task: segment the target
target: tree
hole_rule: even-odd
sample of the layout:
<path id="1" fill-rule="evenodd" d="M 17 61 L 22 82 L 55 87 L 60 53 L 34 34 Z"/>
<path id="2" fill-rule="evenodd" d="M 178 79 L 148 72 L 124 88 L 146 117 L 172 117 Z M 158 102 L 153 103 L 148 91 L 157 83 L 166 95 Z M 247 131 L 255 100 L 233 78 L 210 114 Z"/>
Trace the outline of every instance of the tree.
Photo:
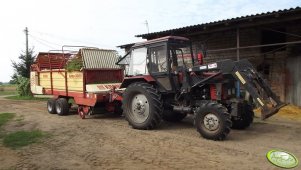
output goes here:
<path id="1" fill-rule="evenodd" d="M 34 53 L 33 49 L 29 49 L 28 54 L 27 56 L 26 53 L 26 52 L 21 53 L 19 57 L 20 61 L 21 62 L 12 61 L 12 65 L 15 71 L 15 73 L 12 77 L 12 79 L 14 79 L 18 76 L 27 77 L 25 78 L 30 78 L 30 66 L 34 63 L 35 57 L 34 58 Z M 16 73 L 16 77 L 15 75 Z"/>
<path id="2" fill-rule="evenodd" d="M 29 49 L 28 54 L 27 56 L 25 52 L 21 53 L 19 57 L 20 61 L 19 62 L 13 61 L 12 60 L 12 65 L 15 71 L 10 82 L 14 84 L 17 84 L 18 94 L 21 96 L 27 96 L 32 95 L 30 91 L 30 80 L 29 82 L 30 74 L 30 67 L 34 62 L 35 58 L 33 53 L 34 53 L 33 49 Z"/>
<path id="3" fill-rule="evenodd" d="M 14 73 L 12 77 L 11 75 L 11 81 L 10 79 L 9 84 L 16 84 L 17 83 L 17 79 L 18 77 L 17 73 Z"/>

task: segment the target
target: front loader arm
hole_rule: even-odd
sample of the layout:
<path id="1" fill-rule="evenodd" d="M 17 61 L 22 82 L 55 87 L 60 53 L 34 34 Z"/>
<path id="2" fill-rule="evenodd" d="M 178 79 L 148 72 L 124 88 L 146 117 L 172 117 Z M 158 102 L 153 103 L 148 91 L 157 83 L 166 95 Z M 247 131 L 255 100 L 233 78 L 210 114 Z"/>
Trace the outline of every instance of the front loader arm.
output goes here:
<path id="1" fill-rule="evenodd" d="M 259 74 L 248 60 L 242 60 L 240 61 L 236 61 L 235 64 L 232 74 L 237 80 L 239 80 L 244 87 L 262 108 L 261 113 L 261 119 L 265 119 L 277 113 L 281 107 L 285 106 L 286 104 L 281 101 L 280 100 L 271 89 L 265 79 L 264 80 L 260 74 Z"/>
<path id="2" fill-rule="evenodd" d="M 231 74 L 236 80 L 240 81 L 243 86 L 250 94 L 261 107 L 262 108 L 261 113 L 261 119 L 265 119 L 277 113 L 281 107 L 287 105 L 280 100 L 271 89 L 267 82 L 262 77 L 256 70 L 248 60 L 232 61 L 234 60 L 223 60 L 215 63 L 194 67 L 191 71 L 217 71 L 223 74 Z"/>

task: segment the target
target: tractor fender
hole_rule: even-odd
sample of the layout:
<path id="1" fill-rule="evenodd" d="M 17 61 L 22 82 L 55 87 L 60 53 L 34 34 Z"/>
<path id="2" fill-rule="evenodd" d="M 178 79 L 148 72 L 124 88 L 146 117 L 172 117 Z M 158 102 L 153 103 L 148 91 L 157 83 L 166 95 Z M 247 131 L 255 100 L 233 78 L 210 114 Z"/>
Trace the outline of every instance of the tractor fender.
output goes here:
<path id="1" fill-rule="evenodd" d="M 155 79 L 150 75 L 146 75 L 142 76 L 139 76 L 125 77 L 120 87 L 121 88 L 125 88 L 127 87 L 134 82 L 142 81 L 146 82 L 151 83 L 155 82 Z"/>

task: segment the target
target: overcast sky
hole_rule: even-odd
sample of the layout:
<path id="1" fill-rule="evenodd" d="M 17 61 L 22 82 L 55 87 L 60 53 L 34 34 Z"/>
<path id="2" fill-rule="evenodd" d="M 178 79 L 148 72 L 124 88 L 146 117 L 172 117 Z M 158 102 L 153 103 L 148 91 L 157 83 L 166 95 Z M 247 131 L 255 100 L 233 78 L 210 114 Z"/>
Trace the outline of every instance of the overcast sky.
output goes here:
<path id="1" fill-rule="evenodd" d="M 283 0 L 281 1 L 269 0 L 170 0 L 71 0 L 7 0 L 1 2 L 0 9 L 0 47 L 1 51 L 0 74 L 0 82 L 8 82 L 13 72 L 11 65 L 11 60 L 17 61 L 20 53 L 25 50 L 25 35 L 23 30 L 28 26 L 29 32 L 29 47 L 34 47 L 35 53 L 44 52 L 55 49 L 61 49 L 61 45 L 82 45 L 110 49 L 115 49 L 121 52 L 123 51 L 115 47 L 119 45 L 141 41 L 142 39 L 133 37 L 138 34 L 147 33 L 146 20 L 148 21 L 150 32 L 153 32 L 225 19 L 264 12 L 301 6 L 301 0 Z"/>

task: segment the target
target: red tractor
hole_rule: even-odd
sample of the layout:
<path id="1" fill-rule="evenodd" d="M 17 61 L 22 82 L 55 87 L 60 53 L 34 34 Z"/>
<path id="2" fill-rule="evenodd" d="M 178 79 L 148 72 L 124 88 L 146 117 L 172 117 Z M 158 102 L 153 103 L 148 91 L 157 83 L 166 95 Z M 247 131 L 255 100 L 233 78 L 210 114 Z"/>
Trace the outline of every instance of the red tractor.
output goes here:
<path id="1" fill-rule="evenodd" d="M 249 126 L 253 121 L 254 115 L 252 105 L 244 99 L 243 92 L 248 93 L 259 106 L 262 107 L 262 120 L 276 113 L 284 105 L 272 91 L 266 82 L 247 60 L 234 61 L 230 60 L 224 60 L 200 65 L 201 61 L 197 61 L 202 57 L 195 57 L 192 51 L 191 42 L 186 38 L 174 36 L 170 36 L 135 44 L 127 54 L 116 63 L 120 65 L 125 65 L 126 71 L 126 75 L 122 83 L 120 88 L 126 88 L 123 94 L 122 107 L 124 116 L 131 126 L 136 129 L 153 129 L 157 127 L 163 119 L 167 121 L 180 121 L 188 114 L 194 114 L 194 123 L 199 133 L 207 139 L 222 140 L 229 134 L 231 128 L 243 129 Z"/>

